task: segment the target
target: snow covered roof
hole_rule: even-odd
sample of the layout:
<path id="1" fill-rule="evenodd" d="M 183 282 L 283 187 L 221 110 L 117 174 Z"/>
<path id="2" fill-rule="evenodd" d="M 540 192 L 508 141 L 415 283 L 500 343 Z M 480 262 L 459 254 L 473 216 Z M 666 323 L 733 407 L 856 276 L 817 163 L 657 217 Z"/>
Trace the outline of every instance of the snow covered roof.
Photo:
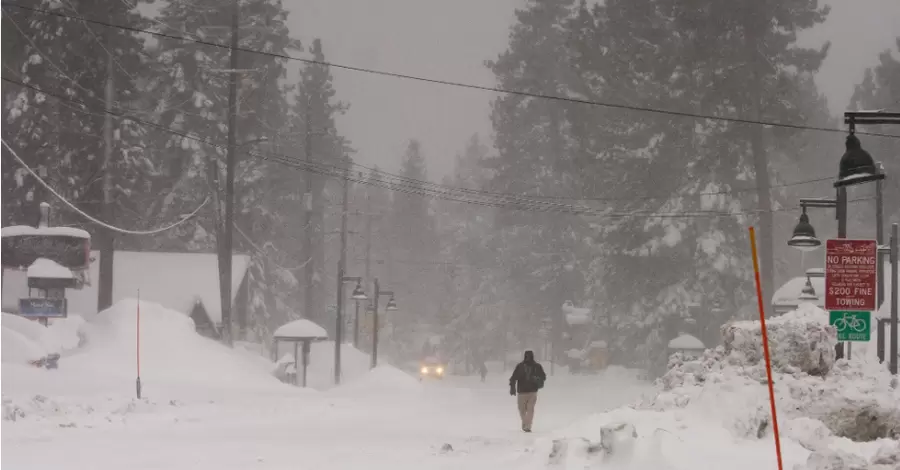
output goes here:
<path id="1" fill-rule="evenodd" d="M 771 305 L 776 306 L 797 307 L 801 302 L 799 298 L 807 280 L 807 275 L 793 278 L 778 288 L 772 298 Z M 825 279 L 808 270 L 809 278 L 812 285 L 816 293 L 817 299 L 810 302 L 821 308 L 824 308 Z"/>
<path id="2" fill-rule="evenodd" d="M 71 270 L 51 260 L 44 258 L 39 258 L 27 268 L 27 277 L 36 278 L 68 279 L 72 279 L 74 277 Z"/>
<path id="3" fill-rule="evenodd" d="M 11 236 L 34 235 L 57 236 L 68 236 L 89 239 L 90 235 L 87 231 L 72 227 L 36 227 L 21 225 L 3 227 L 0 230 L 0 236 L 4 237 Z"/>
<path id="4" fill-rule="evenodd" d="M 680 349 L 689 350 L 704 349 L 705 347 L 703 343 L 697 338 L 688 334 L 681 334 L 681 335 L 673 339 L 667 344 L 670 349 Z"/>
<path id="5" fill-rule="evenodd" d="M 217 258 L 216 253 L 180 253 L 115 251 L 114 263 L 113 302 L 136 297 L 139 289 L 141 299 L 157 303 L 167 308 L 189 315 L 196 303 L 201 301 L 212 322 L 221 323 L 221 305 L 219 292 Z M 93 261 L 89 269 L 90 284 L 79 290 L 70 289 L 66 291 L 69 313 L 92 314 L 97 312 L 97 293 L 99 278 L 100 251 L 91 251 Z M 26 272 L 5 269 L 2 290 L 2 303 L 4 310 L 17 308 L 19 298 L 28 297 Z M 249 266 L 250 257 L 246 255 L 234 255 L 232 265 L 232 302 Z"/>
<path id="6" fill-rule="evenodd" d="M 305 338 L 322 339 L 327 339 L 327 333 L 325 329 L 312 321 L 305 319 L 299 319 L 285 324 L 276 329 L 273 336 L 278 339 L 301 339 Z"/>

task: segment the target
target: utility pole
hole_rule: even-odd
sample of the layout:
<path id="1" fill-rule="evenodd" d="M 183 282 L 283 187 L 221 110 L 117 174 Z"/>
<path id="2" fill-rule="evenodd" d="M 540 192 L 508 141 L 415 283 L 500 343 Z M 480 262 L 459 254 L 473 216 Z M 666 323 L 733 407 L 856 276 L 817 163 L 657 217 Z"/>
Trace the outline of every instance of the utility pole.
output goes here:
<path id="1" fill-rule="evenodd" d="M 108 29 L 105 35 L 107 62 L 105 94 L 104 140 L 103 183 L 103 204 L 102 211 L 104 220 L 108 223 L 113 223 L 112 191 L 113 151 L 113 124 L 112 119 L 114 96 L 114 73 L 112 49 L 112 31 Z M 106 228 L 100 228 L 102 235 L 100 250 L 99 285 L 98 294 L 98 310 L 104 310 L 111 307 L 112 303 L 115 237 L 114 232 Z"/>
<path id="2" fill-rule="evenodd" d="M 303 195 L 304 213 L 303 223 L 304 239 L 304 283 L 305 287 L 304 294 L 304 315 L 308 318 L 314 318 L 314 277 L 315 265 L 314 261 L 312 216 L 313 204 L 313 182 L 314 174 L 308 170 L 305 177 L 305 191 Z M 305 116 L 305 142 L 304 149 L 306 164 L 309 169 L 312 161 L 312 134 L 310 104 L 310 98 L 307 90 L 307 96 Z"/>
<path id="3" fill-rule="evenodd" d="M 343 331 L 343 280 L 346 268 L 347 229 L 349 202 L 349 187 L 350 183 L 349 176 L 349 157 L 345 157 L 345 161 L 346 167 L 344 171 L 341 219 L 340 246 L 339 268 L 337 273 L 338 283 L 337 305 L 335 329 L 335 362 L 334 366 L 335 384 L 339 384 L 341 375 L 341 348 L 343 340 L 342 335 Z"/>
<path id="4" fill-rule="evenodd" d="M 365 235 L 365 271 L 364 276 L 365 282 L 364 286 L 368 286 L 371 278 L 371 241 L 372 225 L 371 202 L 368 189 L 366 190 Z M 354 346 L 358 345 L 359 324 L 358 305 L 357 301 L 357 309 L 354 327 Z"/>
<path id="5" fill-rule="evenodd" d="M 232 12 L 230 66 L 228 133 L 228 143 L 226 164 L 225 211 L 219 262 L 221 305 L 223 332 L 225 343 L 230 346 L 233 344 L 232 305 L 232 269 L 233 247 L 234 191 L 236 140 L 237 98 L 238 41 L 239 23 L 239 0 L 232 0 Z"/>

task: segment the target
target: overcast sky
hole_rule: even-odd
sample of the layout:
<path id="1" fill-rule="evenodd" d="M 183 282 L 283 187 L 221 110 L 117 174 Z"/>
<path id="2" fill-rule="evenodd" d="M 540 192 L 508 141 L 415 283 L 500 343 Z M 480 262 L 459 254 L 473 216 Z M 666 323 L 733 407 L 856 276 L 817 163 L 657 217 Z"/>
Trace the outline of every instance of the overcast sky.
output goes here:
<path id="1" fill-rule="evenodd" d="M 292 34 L 309 44 L 314 37 L 321 37 L 327 58 L 331 62 L 440 79 L 494 86 L 493 76 L 482 64 L 507 48 L 509 28 L 514 19 L 514 10 L 523 0 L 284 0 L 284 5 L 291 11 L 290 24 Z M 422 140 L 429 167 L 429 179 L 435 181 L 452 170 L 452 157 L 462 149 L 467 138 L 476 131 L 490 137 L 489 104 L 493 93 L 409 81 L 342 70 L 333 70 L 338 96 L 352 105 L 349 113 L 338 122 L 357 150 L 356 161 L 365 164 L 377 164 L 387 171 L 395 171 L 407 141 L 414 137 Z M 830 53 L 817 79 L 821 91 L 827 95 L 833 112 L 837 114 L 846 107 L 854 85 L 860 81 L 865 68 L 875 64 L 880 51 L 895 47 L 895 38 L 900 36 L 900 0 L 828 0 L 833 7 L 828 22 L 805 35 L 804 41 L 812 45 L 832 40 Z"/>

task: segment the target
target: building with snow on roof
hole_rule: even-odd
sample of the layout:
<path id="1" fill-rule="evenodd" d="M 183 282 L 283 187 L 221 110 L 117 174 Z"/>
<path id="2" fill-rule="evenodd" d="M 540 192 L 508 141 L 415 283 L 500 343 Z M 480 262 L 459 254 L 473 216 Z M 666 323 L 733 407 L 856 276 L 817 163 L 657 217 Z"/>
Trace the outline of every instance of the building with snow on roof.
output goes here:
<path id="1" fill-rule="evenodd" d="M 181 312 L 191 317 L 199 333 L 212 338 L 218 338 L 222 327 L 222 320 L 217 257 L 216 253 L 187 253 L 116 251 L 114 256 L 113 279 L 113 304 L 127 298 L 136 298 L 139 290 L 141 299 L 157 303 L 171 310 Z M 98 313 L 98 288 L 100 251 L 91 251 L 89 268 L 82 273 L 85 283 L 81 289 L 67 289 L 68 313 L 89 316 Z M 247 273 L 251 258 L 247 255 L 235 254 L 232 263 L 232 297 L 233 315 L 238 327 L 242 329 L 246 326 L 249 292 Z M 28 297 L 27 271 L 5 268 L 3 274 L 2 297 L 2 310 L 8 313 L 18 313 L 18 299 Z"/>

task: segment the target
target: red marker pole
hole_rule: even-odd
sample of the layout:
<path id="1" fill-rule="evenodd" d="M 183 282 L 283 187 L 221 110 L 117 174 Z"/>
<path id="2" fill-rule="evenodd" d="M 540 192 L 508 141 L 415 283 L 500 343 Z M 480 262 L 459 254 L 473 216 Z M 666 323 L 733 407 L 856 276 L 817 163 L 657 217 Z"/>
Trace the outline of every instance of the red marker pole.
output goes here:
<path id="1" fill-rule="evenodd" d="M 141 390 L 140 367 L 140 293 L 138 289 L 137 298 L 136 323 L 136 364 L 137 368 L 136 389 L 136 394 L 138 399 L 142 398 L 141 397 Z"/>
<path id="2" fill-rule="evenodd" d="M 768 388 L 775 441 L 775 445 L 778 469 L 783 470 L 783 465 L 780 441 L 780 436 L 777 418 L 775 398 L 767 332 L 760 276 L 755 233 L 755 229 L 751 226 L 749 232 L 754 271 L 759 313 L 760 317 L 763 346 L 768 384 Z"/>

